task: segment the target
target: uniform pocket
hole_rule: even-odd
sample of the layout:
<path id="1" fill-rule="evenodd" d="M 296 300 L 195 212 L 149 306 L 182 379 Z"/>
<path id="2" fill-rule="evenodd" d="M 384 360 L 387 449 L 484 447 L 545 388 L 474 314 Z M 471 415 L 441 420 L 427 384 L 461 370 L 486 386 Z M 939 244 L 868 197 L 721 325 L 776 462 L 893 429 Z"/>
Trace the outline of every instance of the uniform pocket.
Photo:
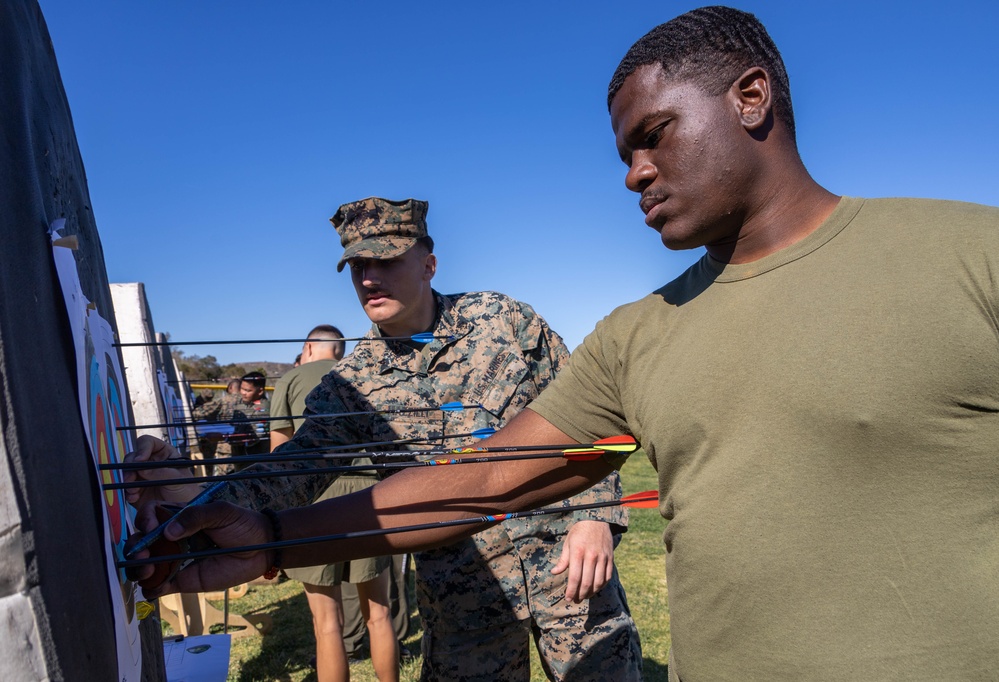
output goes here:
<path id="1" fill-rule="evenodd" d="M 504 350 L 490 357 L 486 358 L 475 382 L 474 389 L 468 394 L 474 402 L 480 405 L 495 418 L 505 421 L 521 410 L 539 394 L 530 372 L 530 368 L 520 354 Z"/>

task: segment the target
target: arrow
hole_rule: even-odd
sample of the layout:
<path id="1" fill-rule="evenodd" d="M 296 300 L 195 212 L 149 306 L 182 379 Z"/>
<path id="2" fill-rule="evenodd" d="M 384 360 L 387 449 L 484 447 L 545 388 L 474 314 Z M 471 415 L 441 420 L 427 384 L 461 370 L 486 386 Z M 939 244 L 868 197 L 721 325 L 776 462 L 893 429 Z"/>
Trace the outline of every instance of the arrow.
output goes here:
<path id="1" fill-rule="evenodd" d="M 242 552 L 259 551 L 356 538 L 432 529 L 452 526 L 491 523 L 512 519 L 564 513 L 619 505 L 632 508 L 653 508 L 658 506 L 658 491 L 650 490 L 626 496 L 617 500 L 553 508 L 548 508 L 426 523 L 394 528 L 358 531 L 293 540 L 287 540 L 240 547 L 224 548 L 217 548 L 183 554 L 174 554 L 155 556 L 145 559 L 130 559 L 116 562 L 117 568 L 130 568 L 152 564 L 191 560 Z M 140 550 L 132 547 L 127 556 L 132 556 Z M 166 522 L 150 533 L 151 534 L 164 527 L 172 520 Z M 145 543 L 144 549 L 153 543 Z M 138 543 L 144 544 L 145 537 Z"/>
<path id="2" fill-rule="evenodd" d="M 364 443 L 353 443 L 344 445 L 282 450 L 280 455 L 247 455 L 238 457 L 202 459 L 180 458 L 159 461 L 139 462 L 111 462 L 98 465 L 99 470 L 111 470 L 132 471 L 149 469 L 186 467 L 204 464 L 215 464 L 234 463 L 249 464 L 261 462 L 291 461 L 327 458 L 328 453 L 355 449 L 344 457 L 352 459 L 372 453 L 358 448 L 378 447 L 390 445 L 402 445 L 440 440 L 448 440 L 468 438 L 486 438 L 496 433 L 496 429 L 491 426 L 470 432 L 447 435 L 438 435 L 420 438 L 411 438 Z M 399 451 L 381 451 L 381 454 L 403 454 Z M 431 452 L 431 450 L 403 451 L 407 453 Z M 306 455 L 301 458 L 296 455 Z"/>
<path id="3" fill-rule="evenodd" d="M 436 407 L 408 408 L 403 408 L 387 410 L 376 410 L 319 414 L 312 414 L 260 417 L 243 417 L 224 420 L 208 421 L 204 420 L 155 424 L 133 425 L 120 426 L 116 429 L 132 431 L 142 429 L 149 429 L 173 427 L 206 427 L 210 425 L 235 424 L 246 424 L 284 420 L 292 420 L 298 418 L 312 419 L 339 418 L 380 414 L 395 414 L 436 411 L 453 412 L 469 409 L 484 409 L 482 405 L 465 405 L 459 402 L 449 402 Z M 211 431 L 206 429 L 206 432 L 219 432 Z"/>
<path id="4" fill-rule="evenodd" d="M 591 461 L 608 452 L 618 452 L 629 454 L 638 449 L 638 444 L 629 436 L 617 436 L 603 441 L 614 441 L 604 446 L 596 447 L 601 441 L 594 442 L 594 446 L 579 447 L 577 443 L 572 447 L 556 452 L 549 452 L 488 457 L 470 457 L 400 462 L 383 462 L 361 465 L 352 465 L 306 469 L 253 471 L 239 472 L 233 474 L 175 478 L 167 480 L 147 480 L 109 483 L 101 486 L 103 490 L 114 490 L 164 486 L 288 476 L 299 476 L 332 473 L 340 474 L 359 471 L 385 470 L 505 461 L 551 458 L 563 458 L 573 461 Z M 562 446 L 509 446 L 505 448 L 462 448 L 452 452 L 459 454 L 483 452 L 510 452 L 513 447 L 519 450 L 551 450 Z M 380 456 L 401 457 L 426 456 L 427 451 L 414 451 L 381 453 Z M 373 456 L 379 453 L 358 452 L 347 455 L 341 454 L 329 457 L 334 458 Z M 232 461 L 239 462 L 250 457 L 235 457 L 204 461 L 214 465 L 222 461 Z M 278 455 L 270 461 L 281 461 L 282 456 Z M 175 469 L 178 460 L 170 460 Z"/>
<path id="5" fill-rule="evenodd" d="M 261 344 L 294 343 L 317 342 L 315 343 L 332 342 L 392 341 L 411 341 L 417 343 L 429 343 L 436 339 L 454 340 L 456 336 L 450 335 L 436 336 L 429 332 L 407 336 L 390 337 L 378 336 L 373 336 L 333 339 L 251 339 L 235 340 L 206 340 L 177 342 L 172 340 L 143 342 L 119 342 L 111 345 L 119 347 L 175 346 L 208 345 Z"/>
<path id="6" fill-rule="evenodd" d="M 184 477 L 165 480 L 144 480 L 127 483 L 118 482 L 101 485 L 103 490 L 128 489 L 238 480 L 288 476 L 299 476 L 332 473 L 341 474 L 362 471 L 380 471 L 412 468 L 466 464 L 475 464 L 522 460 L 552 458 L 563 458 L 573 461 L 591 461 L 605 454 L 604 450 L 594 449 L 582 451 L 566 451 L 551 453 L 534 453 L 485 457 L 472 457 L 400 462 L 383 462 L 360 465 L 351 465 L 305 469 L 250 471 L 221 475 L 212 475 L 197 477 Z M 208 460 L 213 464 L 218 460 Z"/>
<path id="7" fill-rule="evenodd" d="M 176 459 L 142 463 L 110 463 L 99 465 L 100 470 L 119 470 L 130 471 L 160 468 L 176 468 L 180 465 L 188 466 L 201 463 L 215 465 L 230 463 L 238 464 L 347 459 L 362 457 L 384 458 L 433 457 L 452 455 L 474 455 L 490 453 L 511 453 L 549 451 L 558 451 L 539 454 L 501 456 L 495 457 L 468 457 L 395 463 L 385 462 L 368 465 L 356 465 L 302 470 L 237 473 L 221 476 L 178 478 L 160 481 L 135 481 L 131 483 L 113 483 L 103 486 L 106 490 L 147 487 L 277 476 L 323 473 L 341 473 L 353 471 L 419 467 L 467 463 L 476 463 L 562 457 L 574 461 L 591 461 L 608 452 L 631 454 L 640 447 L 632 436 L 620 435 L 595 441 L 591 444 L 516 446 L 498 446 L 479 448 L 432 449 L 400 451 L 361 451 L 329 453 L 303 451 L 302 457 L 283 453 L 267 455 L 230 457 L 205 460 Z"/>
<path id="8" fill-rule="evenodd" d="M 99 470 L 112 470 L 131 471 L 151 469 L 185 467 L 204 464 L 218 464 L 231 463 L 250 464 L 260 462 L 290 461 L 328 458 L 328 453 L 350 451 L 343 457 L 351 459 L 373 453 L 381 455 L 420 453 L 434 453 L 436 450 L 396 451 L 367 451 L 360 448 L 379 447 L 390 445 L 402 445 L 440 440 L 450 440 L 468 438 L 483 439 L 495 434 L 497 430 L 491 426 L 469 432 L 447 435 L 438 435 L 420 438 L 411 438 L 364 443 L 353 443 L 344 445 L 282 450 L 280 455 L 247 455 L 238 457 L 203 459 L 179 458 L 159 461 L 141 462 L 111 462 L 98 465 Z M 452 450 L 441 450 L 436 454 L 450 454 Z M 296 455 L 307 455 L 300 458 Z"/>

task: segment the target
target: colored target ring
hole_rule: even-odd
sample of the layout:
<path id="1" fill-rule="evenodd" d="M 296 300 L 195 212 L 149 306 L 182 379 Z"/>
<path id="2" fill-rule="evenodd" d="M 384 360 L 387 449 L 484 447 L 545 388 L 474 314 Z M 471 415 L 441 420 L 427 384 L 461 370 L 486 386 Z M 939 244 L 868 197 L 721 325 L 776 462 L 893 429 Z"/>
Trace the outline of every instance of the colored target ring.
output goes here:
<path id="1" fill-rule="evenodd" d="M 96 357 L 91 357 L 88 384 L 89 391 L 91 439 L 91 443 L 99 464 L 112 463 L 112 436 L 105 401 L 105 397 L 100 375 L 98 363 Z M 123 529 L 120 497 L 117 491 L 104 491 L 103 500 L 107 513 L 112 544 L 117 545 L 122 541 Z M 110 483 L 114 481 L 112 473 L 105 471 L 101 476 L 103 483 Z"/>
<path id="2" fill-rule="evenodd" d="M 123 406 L 121 400 L 122 396 L 117 379 L 111 369 L 114 365 L 110 363 L 110 358 L 106 358 L 108 370 L 107 375 L 107 402 L 109 414 L 109 422 L 112 429 L 111 435 L 113 448 L 109 454 L 113 462 L 121 462 L 130 450 L 132 445 L 128 432 L 119 428 L 126 425 Z M 122 491 L 114 491 L 117 497 L 115 506 L 120 514 L 117 523 L 121 528 L 128 528 L 126 515 L 131 513 L 130 508 L 125 504 Z M 120 480 L 120 473 L 116 473 L 115 478 Z M 115 543 L 120 544 L 116 539 Z"/>

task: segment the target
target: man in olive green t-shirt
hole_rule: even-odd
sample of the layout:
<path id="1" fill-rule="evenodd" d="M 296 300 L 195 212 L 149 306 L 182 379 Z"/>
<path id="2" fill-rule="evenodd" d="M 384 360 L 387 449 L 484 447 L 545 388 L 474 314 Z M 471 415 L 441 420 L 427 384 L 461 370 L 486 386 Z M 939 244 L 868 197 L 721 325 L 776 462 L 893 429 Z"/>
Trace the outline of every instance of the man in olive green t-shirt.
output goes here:
<path id="1" fill-rule="evenodd" d="M 951 202 L 852 199 L 834 195 L 813 181 L 798 155 L 787 74 L 777 48 L 756 17 L 731 8 L 696 9 L 652 30 L 628 51 L 610 83 L 608 102 L 617 148 L 648 224 L 669 249 L 706 248 L 707 254 L 680 277 L 647 297 L 611 313 L 574 353 L 566 369 L 533 403 L 484 445 L 580 442 L 623 432 L 635 434 L 657 468 L 669 574 L 671 637 L 670 680 L 995 680 L 999 672 L 999 209 Z M 466 516 L 533 508 L 597 482 L 615 463 L 543 459 L 404 471 L 359 494 L 280 514 L 285 539 L 425 523 Z M 284 550 L 285 564 L 399 551 L 451 540 L 469 530 L 434 529 Z M 272 537 L 268 518 L 221 506 L 184 511 L 182 536 L 213 525 L 215 541 L 238 547 Z M 234 560 L 207 561 L 181 572 L 167 591 L 213 589 L 266 569 L 276 554 L 264 550 L 249 568 Z M 849 116 L 849 74 L 829 97 Z M 144 511 L 143 527 L 155 527 L 155 517 Z"/>
<path id="2" fill-rule="evenodd" d="M 306 398 L 311 391 L 344 355 L 345 346 L 342 333 L 335 326 L 323 324 L 316 327 L 307 335 L 299 365 L 286 372 L 275 384 L 270 407 L 270 451 L 290 440 L 294 433 L 305 421 L 303 415 L 305 408 Z"/>
<path id="3" fill-rule="evenodd" d="M 584 442 L 628 431 L 644 445 L 660 476 L 660 508 L 665 518 L 672 644 L 671 668 L 685 679 L 825 679 L 843 674 L 858 679 L 995 679 L 999 669 L 999 326 L 999 210 L 970 204 L 907 199 L 865 200 L 844 197 L 818 229 L 786 248 L 749 263 L 722 263 L 708 254 L 676 280 L 638 302 L 617 309 L 583 342 L 558 380 L 529 409 L 572 439 Z"/>

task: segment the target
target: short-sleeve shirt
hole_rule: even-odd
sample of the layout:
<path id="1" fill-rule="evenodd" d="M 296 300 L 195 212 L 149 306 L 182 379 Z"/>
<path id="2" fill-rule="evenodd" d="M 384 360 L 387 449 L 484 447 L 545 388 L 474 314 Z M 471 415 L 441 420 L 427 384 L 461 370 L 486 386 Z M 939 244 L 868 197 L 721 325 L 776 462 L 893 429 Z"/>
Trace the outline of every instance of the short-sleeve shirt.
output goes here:
<path id="1" fill-rule="evenodd" d="M 669 522 L 665 533 L 673 647 L 669 679 L 996 679 L 999 674 L 999 209 L 953 202 L 843 199 L 823 225 L 799 242 L 751 264 L 722 264 L 706 255 L 679 278 L 636 303 L 618 309 L 597 325 L 550 388 L 529 407 L 575 439 L 588 440 L 628 431 L 637 437 L 659 472 L 661 513 Z"/>
<path id="2" fill-rule="evenodd" d="M 289 428 L 297 431 L 305 422 L 304 413 L 308 394 L 319 384 L 324 376 L 331 371 L 336 363 L 336 360 L 320 360 L 303 364 L 286 372 L 275 384 L 271 400 L 270 417 L 288 417 L 288 419 L 273 419 L 270 423 L 270 430 Z"/>

